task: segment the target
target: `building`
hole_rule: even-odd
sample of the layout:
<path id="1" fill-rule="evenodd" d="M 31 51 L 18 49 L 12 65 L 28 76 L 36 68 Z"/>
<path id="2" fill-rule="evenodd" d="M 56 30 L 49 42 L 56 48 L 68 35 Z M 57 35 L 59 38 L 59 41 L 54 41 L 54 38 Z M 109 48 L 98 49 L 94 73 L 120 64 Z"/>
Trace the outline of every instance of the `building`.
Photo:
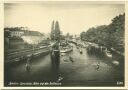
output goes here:
<path id="1" fill-rule="evenodd" d="M 45 35 L 37 31 L 30 31 L 26 29 L 28 28 L 20 27 L 11 27 L 9 28 L 4 28 L 4 41 L 5 49 L 23 49 L 27 47 L 25 46 L 28 46 L 29 44 L 29 46 L 33 44 L 38 44 L 43 40 L 44 36 Z"/>
<path id="2" fill-rule="evenodd" d="M 44 35 L 37 31 L 29 31 L 29 29 L 25 27 L 12 27 L 10 28 L 6 28 L 4 29 L 5 35 L 5 37 L 16 37 L 29 36 L 42 36 Z"/>
<path id="3" fill-rule="evenodd" d="M 24 35 L 24 30 L 22 30 L 22 27 L 16 27 L 14 28 L 5 28 L 4 30 L 6 38 L 7 37 L 22 37 L 20 36 Z"/>
<path id="4" fill-rule="evenodd" d="M 12 31 L 10 34 L 11 37 L 20 37 L 24 35 L 24 31 L 23 31 L 15 30 L 17 31 Z"/>

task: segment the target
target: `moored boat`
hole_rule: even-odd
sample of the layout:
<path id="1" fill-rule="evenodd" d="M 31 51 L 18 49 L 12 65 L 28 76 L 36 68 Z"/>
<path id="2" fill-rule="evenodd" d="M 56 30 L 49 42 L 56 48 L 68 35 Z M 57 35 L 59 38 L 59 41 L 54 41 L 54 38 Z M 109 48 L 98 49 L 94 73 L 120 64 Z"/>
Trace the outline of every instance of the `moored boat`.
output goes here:
<path id="1" fill-rule="evenodd" d="M 73 50 L 72 48 L 70 48 L 66 49 L 60 50 L 61 53 L 65 53 L 69 52 Z"/>
<path id="2" fill-rule="evenodd" d="M 106 51 L 105 54 L 106 52 L 106 56 L 112 58 L 112 53 L 111 55 L 110 51 Z"/>

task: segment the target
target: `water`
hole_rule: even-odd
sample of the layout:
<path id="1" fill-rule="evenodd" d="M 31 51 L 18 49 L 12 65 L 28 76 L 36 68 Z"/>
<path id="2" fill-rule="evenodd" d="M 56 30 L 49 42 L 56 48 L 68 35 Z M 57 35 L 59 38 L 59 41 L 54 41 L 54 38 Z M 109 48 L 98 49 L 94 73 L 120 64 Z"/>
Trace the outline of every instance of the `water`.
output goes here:
<path id="1" fill-rule="evenodd" d="M 121 70 L 123 70 L 123 66 L 122 68 L 119 64 L 119 66 L 115 66 L 112 62 L 113 61 L 112 58 L 108 58 L 104 56 L 104 53 L 102 56 L 100 52 L 96 52 L 92 54 L 88 54 L 87 50 L 84 48 L 82 48 L 83 54 L 80 54 L 79 49 L 77 49 L 74 45 L 74 49 L 73 52 L 69 53 L 61 58 L 60 69 L 61 72 L 64 77 L 63 84 L 65 86 L 73 86 L 71 85 L 80 86 L 87 86 L 104 85 L 102 86 L 109 85 L 116 85 L 116 81 L 122 81 L 123 79 L 123 73 L 121 74 L 122 71 Z M 69 56 L 73 57 L 74 62 L 73 63 L 69 61 L 67 62 L 66 62 L 62 59 L 67 58 L 67 56 Z M 99 65 L 99 69 L 97 72 L 97 64 L 100 63 Z M 119 69 L 120 68 L 120 71 Z"/>
<path id="2" fill-rule="evenodd" d="M 25 69 L 25 62 L 22 62 L 13 66 L 7 67 L 5 70 L 5 85 L 8 86 L 8 84 L 10 81 L 15 82 L 57 82 L 58 78 L 60 77 L 63 79 L 58 83 L 62 83 L 59 86 L 117 86 L 117 83 L 117 81 L 122 82 L 123 82 L 124 77 L 123 76 L 123 70 L 124 72 L 123 64 L 124 66 L 123 62 L 118 65 L 115 65 L 112 63 L 113 59 L 117 59 L 117 57 L 115 58 L 99 57 L 100 55 L 93 53 L 95 54 L 88 54 L 88 53 L 85 47 L 81 49 L 83 53 L 81 54 L 80 55 L 79 48 L 78 50 L 74 44 L 73 47 L 73 51 L 65 54 L 66 55 L 60 56 L 60 60 L 59 62 L 55 62 L 51 60 L 51 58 L 50 54 L 43 56 L 39 58 L 35 58 L 32 62 L 31 60 L 31 69 L 30 73 L 26 72 Z M 99 68 L 97 71 L 97 64 L 99 64 Z M 58 86 L 54 84 L 51 86 Z M 123 84 L 119 85 L 118 86 L 120 86 L 124 85 Z M 120 62 L 121 60 L 123 58 L 120 58 Z M 16 86 L 20 86 L 18 85 L 13 85 Z M 40 85 L 42 86 L 44 86 L 45 85 Z M 39 85 L 35 85 L 38 86 L 40 86 Z"/>

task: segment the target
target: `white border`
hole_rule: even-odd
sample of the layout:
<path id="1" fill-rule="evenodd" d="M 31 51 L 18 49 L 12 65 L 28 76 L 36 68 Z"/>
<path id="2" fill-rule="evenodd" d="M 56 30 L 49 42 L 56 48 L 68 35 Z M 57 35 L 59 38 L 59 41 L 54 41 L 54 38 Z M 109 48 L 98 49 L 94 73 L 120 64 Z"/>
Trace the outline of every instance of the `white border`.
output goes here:
<path id="1" fill-rule="evenodd" d="M 3 59 L 4 61 L 3 56 L 3 46 L 4 48 L 3 43 L 4 45 L 3 40 L 3 35 L 4 21 L 4 14 L 3 16 L 4 12 L 3 5 L 2 1 L 0 1 L 0 87 L 3 87 Z"/>
<path id="2" fill-rule="evenodd" d="M 3 57 L 3 36 L 4 20 L 4 3 L 14 3 L 29 2 L 34 2 L 33 1 L 29 0 L 8 0 L 2 1 L 4 0 L 0 1 L 0 25 L 1 23 L 0 28 L 0 39 L 1 43 L 0 48 L 0 67 L 1 65 L 0 70 L 1 70 L 0 75 L 0 85 L 1 89 L 117 89 L 115 90 L 120 89 L 128 89 L 128 74 L 127 70 L 128 66 L 127 67 L 128 59 L 127 61 L 128 47 L 127 49 L 128 45 L 128 29 L 127 31 L 128 25 L 128 10 L 127 12 L 128 8 L 128 2 L 124 0 L 112 0 L 114 1 L 108 0 L 107 3 L 111 4 L 109 3 L 116 3 L 114 4 L 123 3 L 125 4 L 125 87 L 4 87 L 3 84 L 3 60 L 4 60 Z M 107 0 L 98 0 L 100 1 L 95 0 L 80 0 L 83 1 L 87 1 L 87 2 L 89 1 L 89 3 L 101 3 L 105 2 L 106 5 L 106 1 Z M 55 1 L 53 0 L 43 0 L 44 1 Z M 35 0 L 34 1 L 35 2 L 39 1 L 43 1 L 41 0 Z M 55 0 L 57 1 L 66 1 L 64 0 Z M 77 1 L 76 2 L 79 0 L 74 0 L 72 1 Z M 70 1 L 71 1 L 71 0 L 68 0 Z"/>

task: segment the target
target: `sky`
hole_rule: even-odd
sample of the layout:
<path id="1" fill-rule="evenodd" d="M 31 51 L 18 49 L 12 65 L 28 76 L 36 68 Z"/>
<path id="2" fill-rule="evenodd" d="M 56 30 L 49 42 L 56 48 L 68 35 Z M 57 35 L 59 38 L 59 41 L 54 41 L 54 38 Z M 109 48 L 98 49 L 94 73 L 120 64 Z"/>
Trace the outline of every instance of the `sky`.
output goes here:
<path id="1" fill-rule="evenodd" d="M 109 4 L 96 3 L 94 4 L 82 2 L 77 3 L 71 2 L 38 2 L 40 3 L 34 2 L 30 2 L 32 3 L 27 2 L 25 3 L 5 3 L 4 7 L 5 11 L 4 15 L 5 17 L 4 23 L 5 27 L 28 27 L 30 30 L 37 31 L 44 33 L 48 33 L 51 32 L 51 25 L 53 20 L 59 22 L 60 29 L 64 34 L 69 33 L 74 34 L 78 34 L 83 31 L 87 31 L 89 28 L 94 27 L 101 25 L 107 25 L 111 23 L 111 19 L 120 14 L 124 13 L 124 4 L 113 4 L 109 3 Z"/>

